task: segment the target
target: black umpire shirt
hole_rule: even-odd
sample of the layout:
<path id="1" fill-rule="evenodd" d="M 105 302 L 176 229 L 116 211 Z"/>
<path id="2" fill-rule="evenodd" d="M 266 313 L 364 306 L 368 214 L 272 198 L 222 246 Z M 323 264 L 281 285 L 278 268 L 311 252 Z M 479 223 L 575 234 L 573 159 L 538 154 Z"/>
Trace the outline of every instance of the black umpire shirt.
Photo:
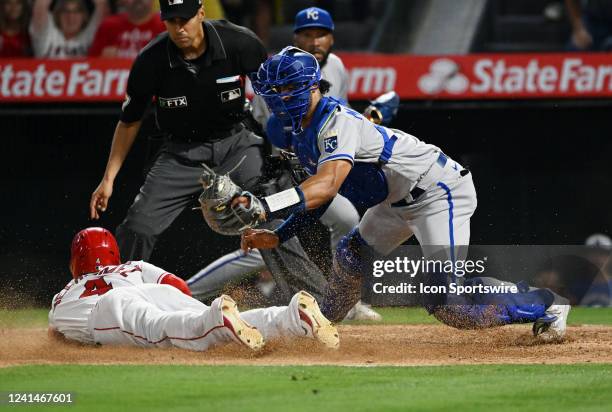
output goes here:
<path id="1" fill-rule="evenodd" d="M 191 61 L 185 60 L 180 50 L 172 41 L 166 32 L 160 35 L 146 46 L 137 57 L 131 69 L 128 81 L 126 99 L 122 107 L 121 121 L 129 123 L 141 120 L 148 106 L 154 98 L 157 123 L 161 131 L 170 134 L 174 140 L 198 140 L 205 141 L 218 138 L 220 134 L 229 132 L 243 117 L 245 100 L 244 91 L 244 75 L 254 72 L 267 57 L 267 53 L 263 45 L 253 32 L 243 27 L 235 25 L 224 20 L 206 20 L 203 24 L 205 33 L 206 49 L 203 55 Z"/>

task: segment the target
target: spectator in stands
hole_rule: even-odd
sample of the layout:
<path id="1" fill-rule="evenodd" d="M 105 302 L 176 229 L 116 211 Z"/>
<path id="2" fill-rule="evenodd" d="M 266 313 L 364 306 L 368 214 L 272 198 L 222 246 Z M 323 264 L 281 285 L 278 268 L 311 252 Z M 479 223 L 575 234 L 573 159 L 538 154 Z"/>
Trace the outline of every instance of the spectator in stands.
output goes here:
<path id="1" fill-rule="evenodd" d="M 612 51 L 612 0 L 565 0 L 570 22 L 572 27 L 572 35 L 568 49 L 573 50 L 604 51 Z"/>
<path id="2" fill-rule="evenodd" d="M 90 56 L 129 58 L 134 59 L 141 49 L 160 33 L 165 31 L 165 27 L 158 13 L 154 11 L 153 0 L 119 0 L 123 12 L 105 18 L 98 29 L 94 40 L 89 52 Z"/>
<path id="3" fill-rule="evenodd" d="M 24 57 L 30 55 L 30 42 L 27 27 L 29 19 L 29 6 L 26 0 L 0 0 L 0 58 L 7 57 Z"/>
<path id="4" fill-rule="evenodd" d="M 269 46 L 270 31 L 270 27 L 273 21 L 273 13 L 274 9 L 273 4 L 273 0 L 258 0 L 256 3 L 256 10 L 253 21 L 253 29 L 254 31 L 262 41 L 265 46 Z"/>
<path id="5" fill-rule="evenodd" d="M 607 235 L 600 233 L 594 233 L 585 240 L 585 244 L 588 249 L 587 257 L 596 267 L 600 269 L 601 277 L 599 282 L 594 283 L 586 298 L 581 301 L 581 305 L 594 306 L 612 306 L 612 239 Z M 608 299 L 606 304 L 605 296 Z"/>
<path id="6" fill-rule="evenodd" d="M 314 55 L 321 66 L 322 76 L 332 84 L 328 94 L 346 102 L 348 101 L 348 74 L 340 58 L 332 52 L 334 44 L 334 35 L 335 25 L 329 12 L 320 8 L 313 7 L 299 11 L 295 18 L 293 45 Z"/>
<path id="7" fill-rule="evenodd" d="M 205 0 L 205 8 L 206 16 L 209 20 L 212 19 L 224 19 L 225 17 L 224 10 L 220 0 Z M 156 1 L 155 4 L 159 4 Z"/>
<path id="8" fill-rule="evenodd" d="M 585 248 L 575 253 L 565 253 L 554 256 L 546 260 L 541 266 L 534 279 L 534 286 L 549 288 L 557 293 L 563 293 L 570 301 L 572 305 L 603 307 L 612 306 L 612 284 L 610 278 L 612 241 L 608 236 L 601 234 L 593 234 L 585 242 Z"/>
<path id="9" fill-rule="evenodd" d="M 273 19 L 274 9 L 272 0 L 220 0 L 227 19 L 232 23 L 248 27 L 254 31 L 257 36 L 261 39 L 264 45 L 268 46 L 269 37 L 270 33 L 269 29 Z"/>
<path id="10" fill-rule="evenodd" d="M 97 29 L 108 8 L 107 0 L 94 0 L 94 9 L 91 16 L 84 0 L 57 0 L 52 12 L 50 10 L 51 0 L 35 0 L 34 2 L 30 32 L 35 57 L 48 58 L 72 58 L 86 56 Z"/>
<path id="11" fill-rule="evenodd" d="M 249 18 L 255 11 L 255 0 L 221 0 L 221 2 L 226 18 L 230 21 L 235 24 L 247 26 L 249 22 Z"/>

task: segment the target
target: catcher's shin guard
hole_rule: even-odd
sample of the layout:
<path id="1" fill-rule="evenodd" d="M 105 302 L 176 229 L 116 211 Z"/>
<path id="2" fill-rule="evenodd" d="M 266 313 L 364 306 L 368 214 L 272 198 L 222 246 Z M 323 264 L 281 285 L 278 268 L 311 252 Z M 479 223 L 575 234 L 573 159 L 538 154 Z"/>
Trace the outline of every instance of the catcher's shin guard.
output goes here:
<path id="1" fill-rule="evenodd" d="M 516 283 L 517 293 L 479 293 L 471 295 L 456 296 L 452 302 L 437 307 L 433 312 L 435 317 L 447 325 L 462 329 L 477 329 L 516 323 L 529 323 L 546 317 L 546 309 L 554 302 L 554 296 L 549 290 L 531 288 L 524 282 Z M 496 278 L 477 278 L 466 279 L 465 284 L 470 285 L 501 283 Z"/>
<path id="2" fill-rule="evenodd" d="M 361 296 L 361 288 L 364 264 L 368 260 L 363 255 L 364 251 L 371 249 L 359 233 L 358 228 L 354 228 L 351 232 L 341 239 L 337 247 L 332 273 L 327 286 L 321 308 L 322 313 L 332 322 L 338 322 L 344 319 L 349 310 L 358 302 Z"/>
<path id="3" fill-rule="evenodd" d="M 529 323 L 545 317 L 546 306 L 542 304 L 534 304 L 482 305 L 468 304 L 466 305 L 450 305 L 440 306 L 435 309 L 433 313 L 435 317 L 446 325 L 460 329 L 479 329 L 505 325 L 515 323 Z"/>

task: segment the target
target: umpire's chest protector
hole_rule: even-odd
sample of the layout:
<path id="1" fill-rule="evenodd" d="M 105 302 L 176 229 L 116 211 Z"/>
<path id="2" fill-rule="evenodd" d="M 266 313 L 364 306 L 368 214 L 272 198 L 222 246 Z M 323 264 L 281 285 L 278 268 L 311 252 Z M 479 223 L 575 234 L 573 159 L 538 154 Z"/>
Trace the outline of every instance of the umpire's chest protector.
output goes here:
<path id="1" fill-rule="evenodd" d="M 229 59 L 215 62 L 209 66 L 196 67 L 183 64 L 171 70 L 160 83 L 156 104 L 157 121 L 162 129 L 172 129 L 175 135 L 190 137 L 195 134 L 206 134 L 210 131 L 228 129 L 242 118 L 243 109 L 245 101 L 243 76 L 239 75 Z"/>
<path id="2" fill-rule="evenodd" d="M 133 64 L 128 81 L 126 100 L 122 108 L 121 120 L 128 123 L 141 119 L 148 104 L 154 99 L 157 124 L 161 131 L 172 135 L 178 139 L 188 139 L 204 141 L 216 138 L 222 132 L 230 131 L 244 117 L 245 89 L 244 79 L 246 75 L 256 70 L 266 58 L 266 51 L 258 38 L 248 29 L 223 21 L 205 21 L 203 25 L 206 47 L 202 55 L 192 60 L 185 59 L 182 51 L 174 43 L 167 32 L 160 35 L 143 49 Z"/>

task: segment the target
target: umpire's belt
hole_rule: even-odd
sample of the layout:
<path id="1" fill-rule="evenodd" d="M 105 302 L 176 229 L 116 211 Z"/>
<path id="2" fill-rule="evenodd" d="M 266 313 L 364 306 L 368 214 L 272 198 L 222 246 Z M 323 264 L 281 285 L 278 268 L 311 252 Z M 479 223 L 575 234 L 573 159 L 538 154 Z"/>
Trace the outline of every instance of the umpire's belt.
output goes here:
<path id="1" fill-rule="evenodd" d="M 188 143 L 197 142 L 210 143 L 220 141 L 235 135 L 240 132 L 244 129 L 244 125 L 241 123 L 234 125 L 231 129 L 225 130 L 210 131 L 202 132 L 194 131 L 191 136 L 181 136 L 171 135 L 171 140 L 180 142 L 184 142 Z"/>
<path id="2" fill-rule="evenodd" d="M 444 153 L 440 152 L 436 162 L 434 162 L 426 173 L 424 173 L 413 189 L 409 192 L 410 196 L 399 201 L 391 204 L 392 207 L 400 207 L 407 206 L 413 203 L 436 181 L 441 177 L 448 162 L 448 158 Z"/>

